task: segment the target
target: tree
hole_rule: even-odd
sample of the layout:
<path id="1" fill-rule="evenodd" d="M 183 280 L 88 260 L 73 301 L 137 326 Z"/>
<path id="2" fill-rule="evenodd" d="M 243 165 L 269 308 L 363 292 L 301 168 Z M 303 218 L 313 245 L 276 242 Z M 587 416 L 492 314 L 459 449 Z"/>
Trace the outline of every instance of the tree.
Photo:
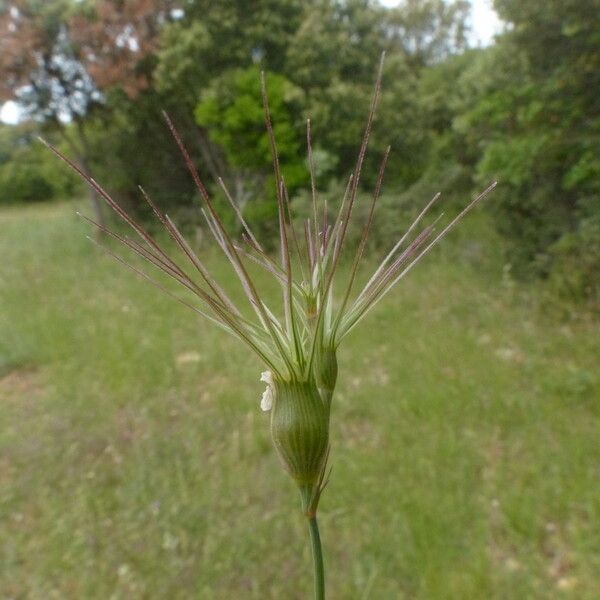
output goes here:
<path id="1" fill-rule="evenodd" d="M 387 21 L 386 36 L 392 45 L 402 50 L 413 67 L 417 69 L 439 62 L 447 57 L 465 50 L 468 45 L 467 35 L 468 31 L 467 20 L 471 4 L 465 0 L 405 0 L 396 8 L 390 10 Z"/>
<path id="2" fill-rule="evenodd" d="M 275 199 L 275 183 L 272 177 L 272 160 L 262 104 L 259 68 L 254 67 L 229 71 L 214 80 L 202 96 L 202 101 L 196 106 L 195 115 L 197 122 L 207 130 L 211 140 L 223 150 L 230 172 L 229 179 L 233 181 L 232 196 L 242 211 L 247 203 L 253 196 L 265 195 Z M 265 80 L 272 120 L 273 131 L 276 139 L 283 176 L 290 194 L 309 180 L 302 148 L 301 128 L 303 123 L 301 118 L 302 92 L 281 75 L 266 73 Z"/>
<path id="3" fill-rule="evenodd" d="M 89 149 L 83 125 L 83 118 L 100 100 L 99 92 L 75 53 L 64 18 L 73 7 L 68 0 L 54 0 L 50 2 L 42 2 L 38 0 L 16 0 L 5 5 L 0 17 L 0 29 L 3 33 L 0 37 L 0 100 L 12 99 L 17 101 L 24 111 L 26 116 L 60 132 L 62 138 L 70 147 L 85 172 L 89 173 Z M 99 200 L 95 194 L 91 192 L 91 199 L 96 217 L 102 223 L 103 218 Z M 67 122 L 73 122 L 73 127 L 67 127 Z"/>
<path id="4" fill-rule="evenodd" d="M 299 0 L 261 0 L 250 3 L 240 0 L 231 0 L 217 3 L 204 0 L 197 0 L 187 4 L 180 18 L 165 28 L 154 74 L 156 90 L 161 96 L 164 106 L 173 117 L 203 175 L 208 176 L 215 182 L 222 177 L 241 204 L 245 203 L 248 193 L 261 187 L 258 183 L 264 178 L 264 166 L 261 158 L 257 159 L 257 170 L 253 172 L 246 163 L 243 169 L 233 158 L 232 151 L 221 146 L 218 125 L 206 115 L 207 119 L 195 117 L 196 106 L 210 97 L 220 98 L 219 104 L 224 111 L 225 101 L 235 103 L 232 89 L 226 90 L 226 81 L 249 101 L 248 92 L 257 103 L 251 112 L 262 112 L 260 94 L 249 91 L 251 86 L 259 82 L 257 65 L 269 72 L 284 73 L 286 49 L 290 37 L 299 25 L 306 3 Z M 235 82 L 246 69 L 249 73 L 246 86 Z M 261 115 L 261 132 L 264 132 L 264 120 Z"/>
<path id="5" fill-rule="evenodd" d="M 414 65 L 420 61 L 409 49 L 397 43 L 399 15 L 404 13 L 385 9 L 371 2 L 357 0 L 341 3 L 324 0 L 306 7 L 302 24 L 290 42 L 287 52 L 286 72 L 291 80 L 304 90 L 306 97 L 306 111 L 313 121 L 315 141 L 336 159 L 335 175 L 341 177 L 352 168 L 367 112 L 376 68 L 382 51 L 387 51 L 380 109 L 364 171 L 365 186 L 373 185 L 379 158 L 388 144 L 393 146 L 386 180 L 403 188 L 423 174 L 428 144 L 428 128 L 417 92 L 422 71 Z M 430 20 L 423 19 L 418 22 L 428 27 L 435 19 L 432 15 Z M 459 21 L 465 16 L 457 10 L 453 16 Z M 418 23 L 413 23 L 412 32 L 417 35 Z M 427 39 L 428 31 L 421 31 L 420 38 Z M 453 48 L 453 44 L 448 41 L 444 47 Z M 444 33 L 437 42 L 441 46 Z M 454 29 L 462 29 L 458 23 Z"/>
<path id="6" fill-rule="evenodd" d="M 140 67 L 153 49 L 160 24 L 168 17 L 169 2 L 142 0 L 127 2 L 104 0 L 91 4 L 83 4 L 69 0 L 13 0 L 3 5 L 0 17 L 0 99 L 17 101 L 28 117 L 41 123 L 43 127 L 58 132 L 70 149 L 85 174 L 90 175 L 92 152 L 86 130 L 86 121 L 97 112 L 106 109 L 105 91 L 120 83 L 131 96 L 148 84 L 144 69 Z M 89 191 L 97 221 L 104 223 L 101 205 L 96 193 Z"/>
<path id="7" fill-rule="evenodd" d="M 174 0 L 94 0 L 79 7 L 69 21 L 70 34 L 81 61 L 90 77 L 99 89 L 106 90 L 117 86 L 131 98 L 135 98 L 141 90 L 148 88 L 152 82 L 152 72 L 154 65 L 154 54 L 159 46 L 159 38 L 163 27 L 173 20 L 175 12 L 181 9 L 181 3 Z"/>
<path id="8" fill-rule="evenodd" d="M 600 295 L 600 287 L 593 273 L 600 269 L 600 262 L 589 268 L 591 257 L 600 257 L 600 249 L 591 246 L 600 243 L 600 162 L 597 151 L 600 143 L 600 107 L 596 92 L 600 84 L 600 14 L 597 0 L 552 0 L 544 4 L 544 11 L 535 0 L 496 0 L 496 10 L 510 25 L 493 47 L 473 53 L 473 58 L 453 78 L 447 106 L 452 105 L 452 143 L 463 150 L 462 161 L 474 167 L 476 177 L 485 181 L 496 177 L 501 183 L 495 196 L 498 227 L 510 243 L 509 259 L 516 274 L 566 277 L 567 271 L 580 273 L 567 284 L 571 295 Z M 588 264 L 584 275 L 579 269 Z"/>

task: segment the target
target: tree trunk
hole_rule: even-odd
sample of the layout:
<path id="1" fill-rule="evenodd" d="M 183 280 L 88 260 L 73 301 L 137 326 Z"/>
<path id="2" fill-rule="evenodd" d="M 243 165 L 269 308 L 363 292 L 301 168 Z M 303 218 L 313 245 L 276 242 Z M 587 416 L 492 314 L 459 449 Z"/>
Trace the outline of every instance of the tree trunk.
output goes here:
<path id="1" fill-rule="evenodd" d="M 106 227 L 105 210 L 104 212 L 103 201 L 92 187 L 88 186 L 88 194 L 96 223 L 102 227 Z M 86 177 L 92 177 L 86 158 L 80 155 L 78 159 L 82 170 Z M 99 228 L 95 228 L 95 234 L 98 239 L 103 237 L 104 235 L 103 231 Z"/>
<path id="2" fill-rule="evenodd" d="M 89 149 L 86 136 L 83 130 L 83 126 L 80 120 L 76 120 L 75 123 L 79 145 L 75 144 L 73 140 L 67 133 L 64 127 L 61 130 L 62 135 L 66 142 L 74 153 L 79 164 L 80 169 L 87 178 L 92 178 L 92 173 L 89 164 Z M 106 227 L 106 223 L 105 212 L 103 208 L 103 201 L 98 194 L 92 187 L 88 185 L 88 195 L 96 223 L 102 227 Z M 101 229 L 95 227 L 95 235 L 97 239 L 103 238 L 104 234 Z"/>

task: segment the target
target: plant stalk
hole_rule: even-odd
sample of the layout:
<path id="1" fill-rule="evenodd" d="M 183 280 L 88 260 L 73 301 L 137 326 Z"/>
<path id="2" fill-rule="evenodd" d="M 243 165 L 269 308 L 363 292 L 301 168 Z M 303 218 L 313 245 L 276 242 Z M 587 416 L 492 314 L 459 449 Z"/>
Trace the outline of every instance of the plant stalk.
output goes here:
<path id="1" fill-rule="evenodd" d="M 314 596 L 315 600 L 324 600 L 325 596 L 325 582 L 324 569 L 320 536 L 316 515 L 309 518 L 309 527 L 312 549 L 314 569 Z"/>

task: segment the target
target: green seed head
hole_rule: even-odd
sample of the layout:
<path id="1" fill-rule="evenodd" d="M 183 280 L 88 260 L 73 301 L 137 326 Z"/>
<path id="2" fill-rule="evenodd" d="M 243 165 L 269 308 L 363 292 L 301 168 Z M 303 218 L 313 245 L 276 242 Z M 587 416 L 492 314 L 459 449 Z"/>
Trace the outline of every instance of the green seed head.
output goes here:
<path id="1" fill-rule="evenodd" d="M 440 195 L 434 196 L 387 254 L 361 291 L 354 290 L 359 268 L 368 240 L 389 154 L 389 146 L 383 155 L 367 219 L 350 263 L 349 277 L 340 287 L 338 270 L 342 254 L 347 248 L 347 233 L 360 187 L 360 178 L 380 92 L 383 64 L 382 57 L 366 126 L 354 170 L 332 220 L 326 202 L 318 203 L 309 120 L 307 124 L 307 142 L 312 194 L 312 216 L 304 224 L 304 244 L 297 234 L 280 165 L 263 77 L 261 82 L 267 132 L 272 153 L 277 196 L 280 261 L 271 256 L 255 237 L 220 177 L 219 182 L 243 230 L 243 245 L 232 238 L 196 169 L 194 163 L 169 117 L 165 115 L 169 127 L 182 154 L 204 204 L 203 215 L 216 242 L 230 263 L 254 315 L 249 317 L 212 275 L 170 218 L 140 189 L 149 206 L 187 260 L 191 263 L 197 276 L 192 276 L 94 180 L 52 146 L 52 150 L 85 179 L 94 192 L 103 198 L 118 216 L 140 236 L 142 243 L 108 230 L 101 224 L 90 221 L 196 296 L 189 301 L 178 297 L 143 271 L 107 249 L 108 253 L 162 290 L 233 336 L 255 354 L 267 368 L 260 379 L 268 384 L 259 404 L 264 411 L 271 411 L 271 433 L 276 450 L 285 467 L 300 487 L 306 514 L 313 514 L 324 486 L 324 472 L 329 450 L 329 427 L 330 405 L 338 374 L 336 350 L 341 342 L 398 283 L 496 184 L 492 184 L 434 236 L 434 223 L 416 233 L 415 229 Z M 257 264 L 274 277 L 282 289 L 282 305 L 279 311 L 263 298 L 260 287 L 248 268 L 250 261 Z"/>

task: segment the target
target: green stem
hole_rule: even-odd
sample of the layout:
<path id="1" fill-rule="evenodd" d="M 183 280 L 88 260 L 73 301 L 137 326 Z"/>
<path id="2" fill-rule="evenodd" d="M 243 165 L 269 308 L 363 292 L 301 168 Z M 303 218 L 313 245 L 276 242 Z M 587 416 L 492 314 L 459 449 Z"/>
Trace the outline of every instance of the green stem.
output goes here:
<path id="1" fill-rule="evenodd" d="M 321 541 L 316 516 L 309 517 L 309 528 L 312 547 L 312 551 L 314 567 L 314 596 L 315 600 L 324 600 L 325 596 L 325 583 Z"/>

